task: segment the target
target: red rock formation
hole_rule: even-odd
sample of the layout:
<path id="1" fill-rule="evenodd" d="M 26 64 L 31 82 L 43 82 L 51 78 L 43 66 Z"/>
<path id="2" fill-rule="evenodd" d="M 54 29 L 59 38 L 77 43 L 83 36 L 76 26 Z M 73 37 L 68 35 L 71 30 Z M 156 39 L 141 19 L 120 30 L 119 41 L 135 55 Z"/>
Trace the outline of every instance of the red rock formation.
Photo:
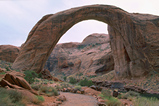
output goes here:
<path id="1" fill-rule="evenodd" d="M 105 34 L 91 34 L 84 39 L 82 43 L 72 43 L 74 42 L 69 43 L 57 44 L 52 52 L 49 57 L 46 63 L 45 68 L 55 75 L 59 74 L 63 74 L 62 73 L 66 75 L 77 74 L 81 73 L 86 75 L 89 76 L 96 75 L 96 73 L 106 73 L 114 69 L 114 61 L 111 52 L 109 41 L 109 35 Z"/>
<path id="2" fill-rule="evenodd" d="M 6 74 L 4 78 L 0 81 L 0 85 L 3 87 L 8 86 L 11 88 L 23 90 L 25 89 L 28 90 L 34 94 L 38 95 L 36 94 L 38 93 L 34 91 L 26 80 L 21 77 L 16 76 L 11 74 Z"/>
<path id="3" fill-rule="evenodd" d="M 10 45 L 0 45 L 0 60 L 1 60 L 13 63 L 14 61 L 17 57 L 19 53 L 19 49 L 20 50 L 18 47 Z"/>
<path id="4" fill-rule="evenodd" d="M 56 81 L 63 82 L 57 78 L 53 77 L 50 72 L 49 70 L 45 69 L 40 72 L 42 76 L 43 79 L 46 79 Z"/>
<path id="5" fill-rule="evenodd" d="M 116 77 L 120 78 L 131 77 L 137 77 L 142 76 L 152 71 L 159 71 L 159 31 L 159 17 L 157 16 L 145 14 L 137 14 L 129 13 L 119 8 L 114 6 L 104 5 L 89 5 L 91 6 L 86 6 L 74 8 L 65 11 L 59 12 L 53 15 L 48 15 L 42 18 L 35 26 L 31 31 L 25 43 L 22 47 L 19 55 L 16 59 L 13 65 L 13 68 L 23 70 L 34 70 L 39 73 L 43 68 L 48 57 L 52 51 L 58 41 L 63 34 L 70 28 L 75 24 L 81 21 L 90 19 L 94 19 L 109 24 L 109 33 L 111 41 L 111 46 L 113 54 L 115 65 Z"/>

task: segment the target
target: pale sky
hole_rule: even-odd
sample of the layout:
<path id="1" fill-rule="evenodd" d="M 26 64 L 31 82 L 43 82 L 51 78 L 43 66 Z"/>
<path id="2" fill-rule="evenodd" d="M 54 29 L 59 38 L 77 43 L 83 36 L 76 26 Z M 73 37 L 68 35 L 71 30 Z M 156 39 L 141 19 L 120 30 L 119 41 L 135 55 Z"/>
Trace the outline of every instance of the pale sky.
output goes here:
<path id="1" fill-rule="evenodd" d="M 28 35 L 28 34 L 32 28 L 44 15 L 49 14 L 54 14 L 60 11 L 61 11 L 75 7 L 83 6 L 85 5 L 98 4 L 113 5 L 121 8 L 125 10 L 126 11 L 133 13 L 133 12 L 138 13 L 142 13 L 158 15 L 159 17 L 159 8 L 158 3 L 159 5 L 159 0 L 0 0 L 0 45 L 4 45 L 8 44 L 12 45 L 19 46 L 23 43 L 24 43 Z M 60 39 L 59 43 L 70 42 L 81 42 L 84 38 L 90 34 L 95 33 L 108 33 L 107 30 L 107 24 L 98 21 L 92 20 L 86 20 L 88 21 L 83 21 L 75 25 L 63 35 L 64 36 Z"/>

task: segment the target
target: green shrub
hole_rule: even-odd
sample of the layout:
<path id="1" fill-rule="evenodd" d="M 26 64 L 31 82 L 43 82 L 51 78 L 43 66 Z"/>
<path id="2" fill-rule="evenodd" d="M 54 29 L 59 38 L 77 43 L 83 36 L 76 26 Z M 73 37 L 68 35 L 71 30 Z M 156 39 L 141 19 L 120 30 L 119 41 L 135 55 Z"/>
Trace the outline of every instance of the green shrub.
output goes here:
<path id="1" fill-rule="evenodd" d="M 44 100 L 43 96 L 35 96 L 35 97 L 31 102 L 35 104 L 39 104 L 43 102 Z"/>
<path id="2" fill-rule="evenodd" d="M 107 89 L 102 89 L 101 94 L 103 94 L 104 97 L 111 97 L 112 95 L 111 94 L 111 90 Z"/>
<path id="3" fill-rule="evenodd" d="M 121 102 L 117 99 L 113 97 L 110 97 L 106 99 L 109 101 L 106 102 L 107 106 L 121 106 Z"/>
<path id="4" fill-rule="evenodd" d="M 107 106 L 120 106 L 121 104 L 121 102 L 116 98 L 112 97 L 111 92 L 111 90 L 107 89 L 102 89 L 100 96 L 104 99 L 107 99 L 107 103 L 106 101 Z"/>
<path id="5" fill-rule="evenodd" d="M 64 79 L 65 82 L 67 79 L 67 77 L 65 75 L 63 79 Z"/>
<path id="6" fill-rule="evenodd" d="M 21 101 L 23 97 L 22 95 L 23 94 L 15 90 L 9 90 L 8 92 L 9 96 L 13 103 L 15 103 Z"/>
<path id="7" fill-rule="evenodd" d="M 7 74 L 5 72 L 1 72 L 0 75 Z"/>
<path id="8" fill-rule="evenodd" d="M 38 78 L 42 78 L 42 73 L 39 73 L 38 76 Z"/>
<path id="9" fill-rule="evenodd" d="M 89 87 L 94 84 L 93 83 L 92 81 L 85 78 L 84 80 L 80 80 L 79 85 L 84 86 L 88 86 Z"/>
<path id="10" fill-rule="evenodd" d="M 6 67 L 6 71 L 10 71 L 9 67 Z"/>
<path id="11" fill-rule="evenodd" d="M 37 90 L 39 90 L 41 85 L 31 85 L 32 89 L 39 91 Z"/>
<path id="12" fill-rule="evenodd" d="M 78 83 L 77 82 L 77 80 L 75 78 L 71 77 L 68 79 L 70 80 L 69 83 L 74 84 Z"/>
<path id="13" fill-rule="evenodd" d="M 120 94 L 122 95 L 118 97 L 121 99 L 127 99 L 132 96 L 139 97 L 141 95 L 138 93 L 133 91 L 129 91 L 129 92 L 122 94 Z"/>
<path id="14" fill-rule="evenodd" d="M 35 71 L 30 71 L 28 70 L 24 72 L 25 76 L 24 79 L 30 84 L 32 84 L 35 80 L 36 77 L 37 79 L 38 75 Z"/>
<path id="15" fill-rule="evenodd" d="M 60 84 L 62 89 L 65 88 L 67 88 L 71 86 L 69 83 L 64 82 Z"/>
<path id="16" fill-rule="evenodd" d="M 75 86 L 74 88 L 77 90 L 81 90 L 81 86 Z"/>
<path id="17" fill-rule="evenodd" d="M 43 102 L 44 100 L 43 96 L 36 96 L 39 101 Z"/>
<path id="18" fill-rule="evenodd" d="M 58 96 L 58 91 L 53 87 L 44 86 L 40 87 L 40 92 L 46 93 L 48 96 Z"/>
<path id="19" fill-rule="evenodd" d="M 159 106 L 159 100 L 155 98 L 149 98 L 151 99 L 143 97 L 140 97 L 133 100 L 133 102 L 134 106 Z"/>
<path id="20" fill-rule="evenodd" d="M 62 87 L 58 85 L 57 84 L 56 88 L 58 91 L 61 90 Z"/>
<path id="21" fill-rule="evenodd" d="M 23 104 L 22 101 L 23 97 L 21 93 L 15 90 L 7 90 L 3 88 L 0 87 L 0 106 L 25 106 L 24 102 Z"/>

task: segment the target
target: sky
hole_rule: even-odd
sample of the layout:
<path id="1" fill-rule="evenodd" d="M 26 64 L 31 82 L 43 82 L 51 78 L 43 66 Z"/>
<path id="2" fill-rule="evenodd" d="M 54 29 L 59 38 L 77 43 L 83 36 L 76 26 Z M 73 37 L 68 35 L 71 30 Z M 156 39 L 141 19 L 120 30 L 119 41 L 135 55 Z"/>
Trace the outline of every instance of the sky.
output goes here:
<path id="1" fill-rule="evenodd" d="M 159 5 L 158 7 L 159 1 L 157 0 L 0 0 L 0 45 L 8 45 L 21 46 L 21 44 L 25 42 L 29 33 L 33 27 L 44 15 L 49 14 L 54 14 L 60 11 L 61 11 L 75 7 L 77 7 L 87 5 L 98 4 L 113 5 L 121 8 L 131 13 L 143 13 L 157 15 L 159 16 Z M 82 42 L 83 39 L 87 36 L 93 33 L 108 33 L 107 30 L 107 24 L 98 21 L 92 20 L 86 20 L 88 21 L 83 21 L 79 23 L 78 23 L 68 30 L 62 37 L 59 42 L 59 43 L 72 42 Z"/>

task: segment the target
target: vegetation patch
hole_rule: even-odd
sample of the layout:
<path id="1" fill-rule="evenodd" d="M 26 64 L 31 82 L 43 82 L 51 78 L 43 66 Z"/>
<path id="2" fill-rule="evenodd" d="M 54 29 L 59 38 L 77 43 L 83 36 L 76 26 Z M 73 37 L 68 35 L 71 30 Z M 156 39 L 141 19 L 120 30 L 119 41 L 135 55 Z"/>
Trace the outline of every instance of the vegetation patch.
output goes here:
<path id="1" fill-rule="evenodd" d="M 102 93 L 98 96 L 100 96 L 104 99 L 108 101 L 106 103 L 107 105 L 108 106 L 120 106 L 121 104 L 121 103 L 118 99 L 111 96 L 111 90 L 105 89 L 104 89 L 100 92 Z"/>
<path id="2" fill-rule="evenodd" d="M 19 92 L 15 90 L 6 90 L 5 88 L 1 88 L 0 86 L 0 105 L 3 106 L 23 106 L 26 104 L 22 103 L 23 95 Z"/>
<path id="3" fill-rule="evenodd" d="M 89 87 L 93 85 L 93 82 L 92 81 L 87 79 L 86 77 L 84 80 L 80 80 L 79 85 L 84 86 L 88 86 Z"/>
<path id="4" fill-rule="evenodd" d="M 39 77 L 39 75 L 34 71 L 28 70 L 24 72 L 25 76 L 24 79 L 30 84 L 31 84 L 36 80 L 34 79 Z"/>
<path id="5" fill-rule="evenodd" d="M 58 92 L 54 87 L 42 86 L 41 86 L 39 90 L 40 92 L 48 94 L 46 95 L 48 96 L 58 96 Z"/>
<path id="6" fill-rule="evenodd" d="M 77 82 L 77 80 L 73 77 L 69 77 L 69 83 L 74 84 L 78 83 Z"/>

